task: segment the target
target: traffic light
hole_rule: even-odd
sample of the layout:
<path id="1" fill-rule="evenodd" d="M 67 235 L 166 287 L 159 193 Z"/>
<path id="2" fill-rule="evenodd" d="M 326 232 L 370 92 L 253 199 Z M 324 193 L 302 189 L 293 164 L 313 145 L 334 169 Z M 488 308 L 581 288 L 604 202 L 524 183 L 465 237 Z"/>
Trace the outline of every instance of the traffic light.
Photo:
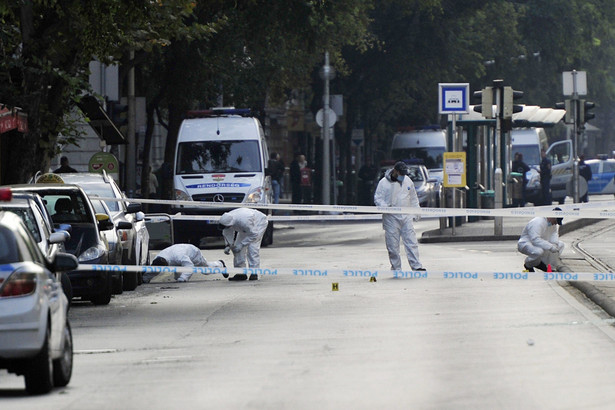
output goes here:
<path id="1" fill-rule="evenodd" d="M 589 111 L 594 108 L 596 103 L 584 100 L 580 100 L 579 103 L 579 119 L 584 123 L 594 118 L 595 118 L 595 114 L 592 112 Z"/>
<path id="2" fill-rule="evenodd" d="M 563 102 L 558 102 L 555 104 L 555 108 L 558 109 L 563 109 L 566 111 L 565 118 L 565 123 L 570 124 L 574 123 L 573 114 L 573 110 L 571 105 L 572 101 L 572 100 L 568 99 Z"/>
<path id="3" fill-rule="evenodd" d="M 513 113 L 521 112 L 523 109 L 523 105 L 515 105 L 513 102 L 523 97 L 524 92 L 514 90 L 509 86 L 504 86 L 503 89 L 503 103 L 502 118 L 507 119 L 512 118 Z"/>
<path id="4" fill-rule="evenodd" d="M 128 119 L 126 115 L 124 115 L 128 110 L 128 105 L 121 104 L 117 101 L 107 101 L 108 108 L 107 106 L 107 112 L 109 116 L 112 121 L 118 128 L 128 124 Z"/>
<path id="5" fill-rule="evenodd" d="M 481 98 L 481 106 L 475 105 L 473 109 L 476 112 L 482 113 L 482 116 L 488 119 L 493 118 L 493 87 L 487 86 L 483 90 L 474 92 L 473 95 L 476 98 Z"/>

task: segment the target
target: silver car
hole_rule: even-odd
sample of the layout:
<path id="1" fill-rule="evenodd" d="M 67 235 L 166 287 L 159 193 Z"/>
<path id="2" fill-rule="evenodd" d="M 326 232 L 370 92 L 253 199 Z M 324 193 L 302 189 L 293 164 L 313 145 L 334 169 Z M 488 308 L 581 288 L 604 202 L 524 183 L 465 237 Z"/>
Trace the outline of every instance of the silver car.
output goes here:
<path id="1" fill-rule="evenodd" d="M 439 180 L 430 176 L 429 171 L 424 165 L 418 164 L 407 164 L 409 173 L 408 174 L 414 184 L 421 207 L 439 207 L 440 199 L 439 201 L 441 186 L 441 184 Z M 392 160 L 390 165 L 381 167 L 381 178 L 385 176 L 386 171 L 392 168 L 394 164 Z"/>
<path id="2" fill-rule="evenodd" d="M 58 273 L 62 271 L 75 270 L 79 265 L 74 256 L 63 253 L 57 253 L 51 262 L 46 259 L 25 227 L 21 219 L 11 212 L 0 212 L 0 368 L 6 369 L 11 373 L 25 376 L 25 387 L 30 394 L 40 394 L 49 392 L 54 386 L 59 387 L 66 386 L 72 377 L 73 349 L 72 335 L 68 318 L 68 301 L 63 292 Z"/>
<path id="3" fill-rule="evenodd" d="M 147 265 L 149 261 L 149 234 L 145 222 L 145 216 L 141 209 L 141 205 L 137 203 L 129 203 L 114 180 L 105 173 L 63 173 L 58 175 L 64 182 L 80 186 L 90 197 L 115 198 L 119 201 L 105 201 L 111 212 L 114 224 L 123 221 L 132 223 L 132 229 L 119 229 L 122 239 L 123 252 L 122 265 Z M 140 282 L 140 273 L 130 272 L 124 274 L 124 290 L 134 290 Z"/>

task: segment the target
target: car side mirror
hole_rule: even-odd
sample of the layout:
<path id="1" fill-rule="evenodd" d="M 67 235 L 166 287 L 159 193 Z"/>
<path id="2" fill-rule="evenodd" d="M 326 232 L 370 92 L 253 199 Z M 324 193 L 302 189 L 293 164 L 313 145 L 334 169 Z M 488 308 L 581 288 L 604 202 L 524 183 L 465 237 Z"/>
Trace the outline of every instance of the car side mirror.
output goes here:
<path id="1" fill-rule="evenodd" d="M 137 222 L 142 221 L 145 219 L 145 214 L 141 211 L 140 211 L 135 214 L 135 219 Z"/>
<path id="2" fill-rule="evenodd" d="M 60 232 L 54 232 L 50 234 L 49 238 L 49 242 L 53 244 L 63 243 L 64 242 L 69 239 L 70 239 L 70 233 L 69 235 L 67 231 L 62 231 Z"/>
<path id="3" fill-rule="evenodd" d="M 79 265 L 77 258 L 73 255 L 61 252 L 58 252 L 55 256 L 52 264 L 53 270 L 57 272 L 70 271 L 77 269 Z"/>
<path id="4" fill-rule="evenodd" d="M 128 230 L 132 229 L 133 225 L 131 222 L 124 221 L 120 221 L 117 225 L 117 229 Z"/>
<path id="5" fill-rule="evenodd" d="M 127 204 L 127 209 L 126 213 L 136 213 L 142 210 L 141 204 L 137 203 L 132 203 L 128 205 Z"/>
<path id="6" fill-rule="evenodd" d="M 98 224 L 99 230 L 103 231 L 110 230 L 114 228 L 114 224 L 111 220 L 107 219 L 106 220 L 102 220 L 98 222 Z"/>

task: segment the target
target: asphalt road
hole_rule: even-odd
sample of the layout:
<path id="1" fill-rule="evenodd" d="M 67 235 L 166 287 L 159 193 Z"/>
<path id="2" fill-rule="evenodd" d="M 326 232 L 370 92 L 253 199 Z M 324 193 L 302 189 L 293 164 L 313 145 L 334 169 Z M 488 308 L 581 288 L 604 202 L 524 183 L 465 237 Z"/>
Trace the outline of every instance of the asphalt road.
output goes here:
<path id="1" fill-rule="evenodd" d="M 155 282 L 115 297 L 108 307 L 76 303 L 71 312 L 76 351 L 74 376 L 69 386 L 42 397 L 24 396 L 22 378 L 0 372 L 0 401 L 3 409 L 83 409 L 244 408 L 248 409 L 377 408 L 489 409 L 496 408 L 609 408 L 615 400 L 611 382 L 615 374 L 615 332 L 612 319 L 559 282 L 420 279 L 380 279 L 376 282 L 349 278 L 339 279 L 339 291 L 332 291 L 332 278 L 267 277 L 255 282 L 229 282 L 220 276 L 194 276 L 189 283 L 177 284 L 162 275 Z M 274 245 L 261 251 L 262 267 L 389 268 L 380 222 L 363 223 L 279 225 Z M 522 256 L 516 252 L 514 241 L 431 244 L 420 245 L 422 264 L 432 270 L 517 271 Z M 208 259 L 227 258 L 219 248 L 203 251 Z M 419 232 L 436 227 L 437 221 L 422 220 L 416 227 Z"/>

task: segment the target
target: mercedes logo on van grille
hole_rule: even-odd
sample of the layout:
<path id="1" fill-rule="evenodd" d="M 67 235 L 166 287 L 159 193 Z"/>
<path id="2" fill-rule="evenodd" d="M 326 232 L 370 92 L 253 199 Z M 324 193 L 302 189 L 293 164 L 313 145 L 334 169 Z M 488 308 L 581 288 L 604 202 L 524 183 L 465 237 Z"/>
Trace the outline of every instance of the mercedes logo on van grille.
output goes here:
<path id="1" fill-rule="evenodd" d="M 215 194 L 213 198 L 213 202 L 220 202 L 218 203 L 224 202 L 224 196 L 221 194 Z"/>

